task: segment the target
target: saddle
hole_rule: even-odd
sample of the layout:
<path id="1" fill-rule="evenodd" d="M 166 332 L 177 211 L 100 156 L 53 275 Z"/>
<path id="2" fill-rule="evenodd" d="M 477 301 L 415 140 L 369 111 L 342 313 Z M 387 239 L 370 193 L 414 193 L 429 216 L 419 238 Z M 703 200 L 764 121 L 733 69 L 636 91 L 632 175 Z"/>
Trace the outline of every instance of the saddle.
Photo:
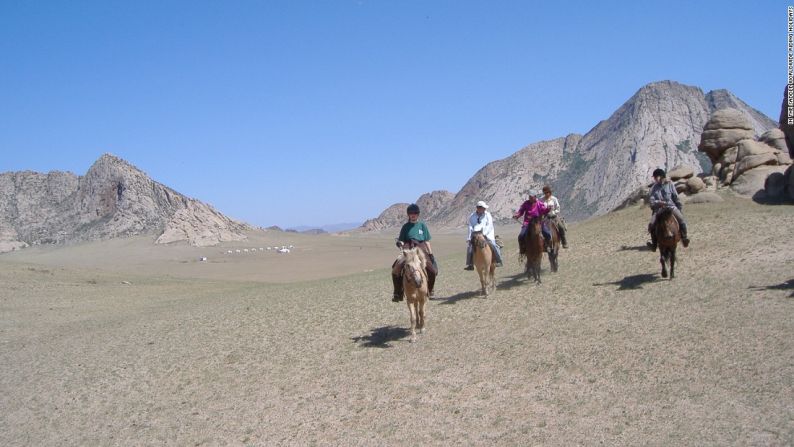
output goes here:
<path id="1" fill-rule="evenodd" d="M 426 269 L 430 272 L 434 274 L 438 274 L 438 267 L 436 263 L 435 258 L 428 250 L 427 245 L 425 241 L 419 241 L 412 239 L 404 243 L 404 247 L 408 249 L 414 248 L 418 247 L 424 255 L 426 260 Z"/>

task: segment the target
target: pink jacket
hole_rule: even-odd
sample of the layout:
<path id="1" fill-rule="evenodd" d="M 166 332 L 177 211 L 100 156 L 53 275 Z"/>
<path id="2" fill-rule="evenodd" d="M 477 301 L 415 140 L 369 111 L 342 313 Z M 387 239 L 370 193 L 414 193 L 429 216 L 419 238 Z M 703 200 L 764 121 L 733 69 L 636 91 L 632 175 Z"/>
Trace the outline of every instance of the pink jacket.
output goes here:
<path id="1" fill-rule="evenodd" d="M 533 205 L 528 199 L 521 206 L 514 216 L 516 219 L 524 214 L 524 219 L 523 226 L 527 226 L 534 217 L 538 217 L 546 214 L 551 210 L 541 201 L 537 199 Z"/>

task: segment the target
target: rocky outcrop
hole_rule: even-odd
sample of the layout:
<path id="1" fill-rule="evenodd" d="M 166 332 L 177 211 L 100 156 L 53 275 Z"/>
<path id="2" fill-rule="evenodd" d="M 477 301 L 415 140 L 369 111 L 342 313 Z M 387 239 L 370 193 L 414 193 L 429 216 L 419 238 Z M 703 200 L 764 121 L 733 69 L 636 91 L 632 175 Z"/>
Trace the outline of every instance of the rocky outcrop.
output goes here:
<path id="1" fill-rule="evenodd" d="M 407 221 L 406 212 L 409 203 L 398 203 L 392 205 L 381 213 L 377 218 L 367 220 L 361 227 L 364 231 L 372 231 L 390 228 L 399 228 Z M 446 209 L 454 196 L 451 192 L 440 190 L 424 194 L 414 202 L 420 207 L 421 219 L 427 221 L 436 221 L 440 210 Z"/>
<path id="2" fill-rule="evenodd" d="M 724 109 L 714 113 L 704 128 L 699 149 L 708 155 L 713 163 L 712 174 L 718 178 L 722 185 L 729 185 L 733 191 L 746 196 L 761 199 L 765 196 L 766 185 L 773 185 L 769 192 L 776 196 L 783 188 L 777 188 L 777 176 L 768 184 L 767 177 L 771 174 L 782 174 L 792 162 L 785 148 L 783 133 L 777 129 L 771 129 L 763 133 L 757 141 L 753 136 L 752 124 L 741 111 L 733 109 Z"/>
<path id="3" fill-rule="evenodd" d="M 649 182 L 651 172 L 658 167 L 666 169 L 681 166 L 703 180 L 705 190 L 711 190 L 707 179 L 712 172 L 712 160 L 703 152 L 699 152 L 695 146 L 704 132 L 704 126 L 715 111 L 729 107 L 737 110 L 723 115 L 706 138 L 709 151 L 730 160 L 731 170 L 736 162 L 736 145 L 740 140 L 754 137 L 776 127 L 776 123 L 725 90 L 716 90 L 705 94 L 699 88 L 668 81 L 661 81 L 644 86 L 605 121 L 601 122 L 584 135 L 572 134 L 565 137 L 530 144 L 506 158 L 490 162 L 474 174 L 448 205 L 429 221 L 435 225 L 455 227 L 462 225 L 478 200 L 485 200 L 491 206 L 489 210 L 497 221 L 508 220 L 523 200 L 525 191 L 550 185 L 561 202 L 563 215 L 572 221 L 606 213 L 624 204 L 633 193 Z M 701 185 L 695 181 L 688 183 L 688 178 L 681 181 L 681 187 L 691 194 L 689 183 L 695 189 Z"/>
<path id="4" fill-rule="evenodd" d="M 792 116 L 791 121 L 789 121 L 788 112 L 789 93 L 788 88 L 788 84 L 784 89 L 783 101 L 781 107 L 781 111 L 779 119 L 779 129 L 783 132 L 790 157 L 794 159 L 794 116 Z M 792 99 L 792 112 L 794 115 L 794 99 Z"/>
<path id="5" fill-rule="evenodd" d="M 406 209 L 409 203 L 396 203 L 386 209 L 376 218 L 367 220 L 363 223 L 361 228 L 365 231 L 373 231 L 401 226 L 406 220 Z"/>
<path id="6" fill-rule="evenodd" d="M 160 244 L 182 241 L 199 246 L 211 245 L 223 241 L 245 239 L 243 232 L 253 228 L 228 218 L 204 203 L 187 197 L 151 179 L 144 173 L 124 160 L 106 153 L 92 165 L 84 176 L 55 171 L 45 174 L 30 172 L 0 173 L 0 240 L 5 248 L 42 244 L 59 244 L 149 234 Z"/>

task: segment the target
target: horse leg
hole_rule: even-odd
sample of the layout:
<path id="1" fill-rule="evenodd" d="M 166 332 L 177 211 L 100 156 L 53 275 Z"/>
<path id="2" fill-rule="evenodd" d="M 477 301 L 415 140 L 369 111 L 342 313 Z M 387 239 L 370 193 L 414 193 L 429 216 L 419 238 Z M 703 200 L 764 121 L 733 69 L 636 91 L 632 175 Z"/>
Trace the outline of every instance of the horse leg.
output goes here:
<path id="1" fill-rule="evenodd" d="M 660 261 L 662 268 L 661 276 L 666 279 L 668 275 L 667 271 L 666 260 L 666 254 L 667 253 L 664 252 L 660 253 Z"/>
<path id="2" fill-rule="evenodd" d="M 549 256 L 550 270 L 552 272 L 557 272 L 558 268 L 557 259 L 558 253 L 556 249 L 554 249 L 547 255 Z"/>
<path id="3" fill-rule="evenodd" d="M 409 310 L 411 326 L 410 327 L 410 342 L 412 343 L 416 341 L 416 332 L 417 314 L 416 303 L 414 303 L 410 300 L 406 299 Z"/>
<path id="4" fill-rule="evenodd" d="M 496 290 L 496 261 L 491 260 L 491 267 L 488 271 L 488 286 L 491 290 L 491 292 L 495 292 Z"/>
<path id="5" fill-rule="evenodd" d="M 671 250 L 670 257 L 670 279 L 674 279 L 674 274 L 675 256 L 676 258 L 675 250 Z"/>
<path id="6" fill-rule="evenodd" d="M 418 304 L 418 325 L 420 333 L 424 333 L 425 329 L 425 309 L 426 299 L 421 299 Z"/>

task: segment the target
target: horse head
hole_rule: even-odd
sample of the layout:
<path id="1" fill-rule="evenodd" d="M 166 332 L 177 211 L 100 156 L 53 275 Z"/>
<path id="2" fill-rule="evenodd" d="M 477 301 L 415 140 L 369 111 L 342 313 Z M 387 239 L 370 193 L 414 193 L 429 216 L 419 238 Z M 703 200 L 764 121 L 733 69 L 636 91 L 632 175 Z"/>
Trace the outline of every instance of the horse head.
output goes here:
<path id="1" fill-rule="evenodd" d="M 403 270 L 404 275 L 412 279 L 416 286 L 419 287 L 422 285 L 423 277 L 423 273 L 425 270 L 426 264 L 425 259 L 419 248 L 412 248 L 408 249 L 404 249 L 402 253 L 404 261 Z"/>
<path id="2" fill-rule="evenodd" d="M 473 231 L 471 236 L 474 246 L 479 249 L 484 249 L 486 245 L 486 239 L 482 231 L 480 230 L 478 231 Z"/>

